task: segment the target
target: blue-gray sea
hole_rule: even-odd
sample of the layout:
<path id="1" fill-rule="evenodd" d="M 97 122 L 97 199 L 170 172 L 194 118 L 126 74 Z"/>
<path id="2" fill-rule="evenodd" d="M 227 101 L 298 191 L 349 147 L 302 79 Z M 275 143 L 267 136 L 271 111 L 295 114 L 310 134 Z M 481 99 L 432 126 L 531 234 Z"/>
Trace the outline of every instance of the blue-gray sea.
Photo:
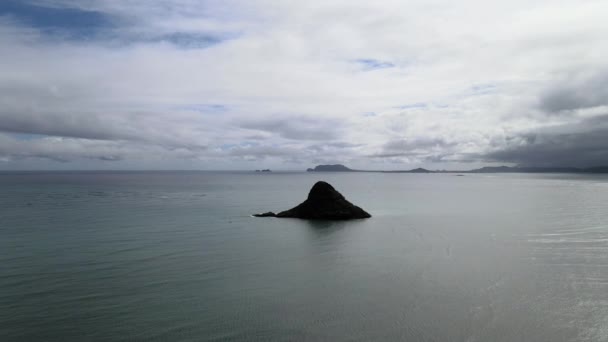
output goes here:
<path id="1" fill-rule="evenodd" d="M 600 175 L 469 174 L 459 177 L 452 174 L 135 172 L 0 173 L 0 341 L 489 341 L 608 341 L 608 177 Z M 328 181 L 351 201 L 372 213 L 372 219 L 343 222 L 329 222 L 250 217 L 252 213 L 287 209 L 303 201 L 316 180 Z"/>

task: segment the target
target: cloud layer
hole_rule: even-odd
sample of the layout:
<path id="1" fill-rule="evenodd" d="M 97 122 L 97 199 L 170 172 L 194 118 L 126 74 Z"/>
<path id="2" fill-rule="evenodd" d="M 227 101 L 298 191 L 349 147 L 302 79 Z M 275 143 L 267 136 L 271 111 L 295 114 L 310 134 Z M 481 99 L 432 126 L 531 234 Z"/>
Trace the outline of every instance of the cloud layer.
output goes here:
<path id="1" fill-rule="evenodd" d="M 275 1 L 117 0 L 6 0 L 0 6 L 0 169 L 111 168 L 210 169 L 301 169 L 317 163 L 340 162 L 356 168 L 458 168 L 492 164 L 587 166 L 608 164 L 608 90 L 608 4 L 604 1 L 514 1 L 497 3 L 484 1 L 382 1 L 338 0 L 293 2 Z"/>

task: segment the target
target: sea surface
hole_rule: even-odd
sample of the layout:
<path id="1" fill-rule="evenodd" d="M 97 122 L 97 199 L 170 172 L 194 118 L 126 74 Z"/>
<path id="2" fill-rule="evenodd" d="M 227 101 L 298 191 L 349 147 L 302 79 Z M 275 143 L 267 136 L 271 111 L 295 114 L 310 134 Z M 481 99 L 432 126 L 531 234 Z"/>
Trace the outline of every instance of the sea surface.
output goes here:
<path id="1" fill-rule="evenodd" d="M 498 341 L 608 341 L 608 177 L 604 175 L 470 174 L 461 177 L 447 174 L 129 172 L 0 173 L 0 341 Z M 316 180 L 326 180 L 351 201 L 374 215 L 371 219 L 342 222 L 250 217 L 252 213 L 289 209 L 302 201 Z"/>

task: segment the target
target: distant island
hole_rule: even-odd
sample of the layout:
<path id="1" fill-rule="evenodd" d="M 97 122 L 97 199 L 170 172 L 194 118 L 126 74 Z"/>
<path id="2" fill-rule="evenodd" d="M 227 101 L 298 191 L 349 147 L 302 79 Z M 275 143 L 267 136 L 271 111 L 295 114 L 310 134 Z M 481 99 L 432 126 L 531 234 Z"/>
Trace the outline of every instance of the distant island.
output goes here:
<path id="1" fill-rule="evenodd" d="M 255 214 L 252 216 L 259 217 L 295 218 L 317 220 L 345 220 L 369 218 L 372 216 L 369 213 L 350 202 L 332 186 L 328 183 L 323 181 L 318 181 L 313 186 L 310 191 L 306 200 L 294 208 L 277 213 L 269 212 Z"/>
<path id="2" fill-rule="evenodd" d="M 330 165 L 318 165 L 314 168 L 308 168 L 306 172 L 369 172 L 392 173 L 455 173 L 459 174 L 468 173 L 588 173 L 608 173 L 608 166 L 602 166 L 586 168 L 562 167 L 511 167 L 507 166 L 489 167 L 483 167 L 478 169 L 468 170 L 430 170 L 422 168 L 418 168 L 409 170 L 357 170 L 351 169 L 341 164 L 332 164 Z"/>
<path id="3" fill-rule="evenodd" d="M 269 169 L 265 169 L 259 170 L 260 169 L 254 171 L 257 172 L 273 172 Z"/>
<path id="4" fill-rule="evenodd" d="M 332 165 L 319 165 L 314 168 L 315 169 L 309 168 L 308 167 L 307 172 L 357 172 L 357 170 L 354 170 L 340 164 L 334 164 Z"/>

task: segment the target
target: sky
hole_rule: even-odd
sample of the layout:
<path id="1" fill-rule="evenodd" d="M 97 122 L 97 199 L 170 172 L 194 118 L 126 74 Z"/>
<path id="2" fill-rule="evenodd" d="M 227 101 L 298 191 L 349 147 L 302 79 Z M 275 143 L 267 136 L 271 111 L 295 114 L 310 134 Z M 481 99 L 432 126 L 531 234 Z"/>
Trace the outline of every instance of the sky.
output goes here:
<path id="1" fill-rule="evenodd" d="M 557 166 L 585 167 L 608 164 L 608 1 L 513 0 L 509 1 L 465 0 L 364 0 L 280 1 L 256 0 L 1 0 L 0 5 L 0 170 L 118 169 L 241 170 L 268 168 L 275 170 L 302 170 L 319 164 L 340 163 L 358 169 L 394 170 L 421 167 L 432 169 L 468 169 L 488 165 Z"/>

